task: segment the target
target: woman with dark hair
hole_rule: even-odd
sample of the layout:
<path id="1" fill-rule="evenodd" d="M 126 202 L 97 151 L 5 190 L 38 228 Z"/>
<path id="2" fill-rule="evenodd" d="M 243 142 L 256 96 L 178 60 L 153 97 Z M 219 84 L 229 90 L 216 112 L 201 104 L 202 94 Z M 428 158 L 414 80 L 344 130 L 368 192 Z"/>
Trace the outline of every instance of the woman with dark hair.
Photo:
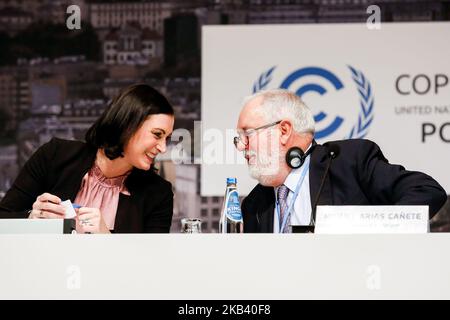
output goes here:
<path id="1" fill-rule="evenodd" d="M 12 187 L 6 194 L 0 203 L 0 218 L 64 218 L 66 209 L 60 202 L 68 199 L 82 207 L 77 208 L 76 228 L 79 233 L 131 233 L 169 232 L 173 210 L 173 196 L 171 184 L 156 174 L 153 168 L 155 156 L 166 151 L 166 140 L 173 130 L 174 120 L 174 111 L 167 99 L 151 86 L 139 84 L 127 88 L 111 102 L 107 109 L 86 133 L 86 142 L 62 140 L 55 138 L 38 149 L 23 167 Z"/>

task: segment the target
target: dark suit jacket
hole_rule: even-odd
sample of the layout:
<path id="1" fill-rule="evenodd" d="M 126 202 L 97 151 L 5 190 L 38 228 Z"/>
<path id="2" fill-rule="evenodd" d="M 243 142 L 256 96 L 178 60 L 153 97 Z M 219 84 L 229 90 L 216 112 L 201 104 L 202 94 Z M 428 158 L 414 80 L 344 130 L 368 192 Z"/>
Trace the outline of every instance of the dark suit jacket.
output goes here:
<path id="1" fill-rule="evenodd" d="M 318 203 L 320 205 L 429 205 L 430 218 L 443 206 L 447 198 L 445 191 L 437 182 L 428 175 L 418 172 L 407 171 L 402 166 L 389 164 L 378 146 L 370 141 L 356 139 L 330 142 L 323 145 L 317 145 L 312 153 L 309 172 L 311 202 L 312 206 L 318 193 L 321 180 L 324 175 L 328 159 L 327 144 L 337 144 L 340 148 L 340 154 L 333 160 Z M 244 232 L 251 233 L 273 233 L 273 227 L 275 196 L 273 187 L 265 187 L 258 184 L 244 200 L 242 206 L 244 225 Z"/>
<path id="2" fill-rule="evenodd" d="M 26 218 L 37 196 L 45 192 L 53 194 L 64 200 L 69 199 L 73 202 L 80 188 L 83 177 L 94 164 L 97 150 L 80 141 L 69 141 L 55 138 L 38 149 L 26 163 L 12 186 L 0 203 L 0 218 Z M 131 196 L 120 194 L 114 229 L 115 233 L 158 233 L 169 232 L 173 211 L 173 195 L 171 184 L 152 171 L 134 169 L 124 182 Z"/>

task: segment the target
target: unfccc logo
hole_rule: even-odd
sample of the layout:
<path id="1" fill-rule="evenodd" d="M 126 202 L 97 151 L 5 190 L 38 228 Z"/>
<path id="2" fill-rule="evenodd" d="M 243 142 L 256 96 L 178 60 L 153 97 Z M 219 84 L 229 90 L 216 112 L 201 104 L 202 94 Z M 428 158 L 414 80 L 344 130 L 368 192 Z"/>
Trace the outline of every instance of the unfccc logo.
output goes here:
<path id="1" fill-rule="evenodd" d="M 308 79 L 321 78 L 328 82 L 333 90 L 339 91 L 344 89 L 344 84 L 334 73 L 324 68 L 313 66 L 309 66 L 291 72 L 281 83 L 279 88 L 288 89 L 295 92 L 300 98 L 307 93 L 312 92 L 321 96 L 325 96 L 328 90 L 318 82 L 308 82 L 303 84 L 297 89 L 292 89 L 294 83 L 303 78 Z M 366 136 L 373 119 L 374 100 L 371 85 L 362 72 L 350 66 L 347 66 L 350 72 L 359 97 L 359 111 L 358 118 L 344 138 L 362 138 Z M 344 118 L 339 115 L 335 116 L 333 120 L 327 119 L 329 116 L 325 111 L 320 111 L 313 116 L 316 123 L 316 129 L 315 138 L 320 139 L 331 135 L 337 131 L 344 123 Z M 273 74 L 276 67 L 272 68 L 261 74 L 257 81 L 253 84 L 253 93 L 267 88 L 272 79 Z"/>

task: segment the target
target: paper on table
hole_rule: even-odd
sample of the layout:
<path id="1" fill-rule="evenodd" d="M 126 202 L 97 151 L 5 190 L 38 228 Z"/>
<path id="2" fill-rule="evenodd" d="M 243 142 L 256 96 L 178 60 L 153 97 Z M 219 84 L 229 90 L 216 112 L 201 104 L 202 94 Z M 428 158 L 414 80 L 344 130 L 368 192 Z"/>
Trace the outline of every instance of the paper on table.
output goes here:
<path id="1" fill-rule="evenodd" d="M 62 205 L 66 208 L 65 217 L 67 219 L 71 219 L 76 217 L 76 213 L 74 209 L 70 200 L 69 198 L 68 200 L 61 202 L 61 206 Z"/>

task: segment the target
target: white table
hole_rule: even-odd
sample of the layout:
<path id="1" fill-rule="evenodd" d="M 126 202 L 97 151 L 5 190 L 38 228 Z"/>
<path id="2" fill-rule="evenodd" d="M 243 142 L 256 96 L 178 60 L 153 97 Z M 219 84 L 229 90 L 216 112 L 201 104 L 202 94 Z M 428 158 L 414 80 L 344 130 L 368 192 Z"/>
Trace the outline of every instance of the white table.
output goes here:
<path id="1" fill-rule="evenodd" d="M 231 235 L 209 234 L 182 234 L 136 235 L 0 235 L 0 299 L 92 299 L 325 299 L 345 298 L 380 299 L 400 298 L 413 299 L 450 299 L 450 234 L 398 235 L 324 235 L 302 234 L 275 235 L 265 234 Z"/>

